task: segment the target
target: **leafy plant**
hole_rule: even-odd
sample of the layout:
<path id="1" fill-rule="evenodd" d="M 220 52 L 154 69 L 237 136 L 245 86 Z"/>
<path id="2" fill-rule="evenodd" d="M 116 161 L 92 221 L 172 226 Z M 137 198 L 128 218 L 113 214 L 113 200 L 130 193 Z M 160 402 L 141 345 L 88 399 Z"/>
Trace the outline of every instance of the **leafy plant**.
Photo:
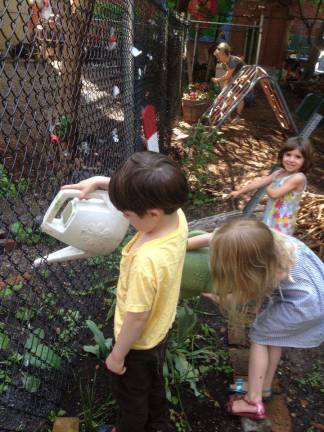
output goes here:
<path id="1" fill-rule="evenodd" d="M 180 390 L 180 386 L 185 384 L 189 386 L 193 392 L 198 397 L 203 395 L 199 390 L 197 385 L 201 376 L 206 373 L 211 369 L 215 369 L 218 363 L 217 353 L 214 352 L 212 342 L 202 336 L 198 336 L 200 332 L 195 331 L 198 324 L 196 314 L 185 302 L 184 306 L 178 306 L 177 313 L 176 327 L 171 333 L 166 353 L 166 361 L 164 367 L 164 375 L 168 400 L 175 405 L 181 403 Z"/>
<path id="2" fill-rule="evenodd" d="M 14 235 L 15 240 L 19 243 L 23 243 L 29 246 L 35 245 L 39 242 L 41 237 L 41 233 L 39 229 L 35 230 L 29 227 L 25 227 L 21 222 L 16 222 L 12 224 L 11 224 L 9 228 L 10 232 Z"/>
<path id="3" fill-rule="evenodd" d="M 55 134 L 60 137 L 61 140 L 63 140 L 67 138 L 68 132 L 71 125 L 71 120 L 67 117 L 65 115 L 61 115 L 59 119 L 58 123 L 55 128 Z"/>
<path id="4" fill-rule="evenodd" d="M 38 391 L 41 384 L 41 379 L 33 375 L 22 372 L 22 382 L 24 389 L 31 393 L 35 393 Z"/>
<path id="5" fill-rule="evenodd" d="M 216 155 L 214 151 L 215 146 L 218 140 L 218 133 L 216 128 L 208 127 L 198 123 L 189 130 L 189 135 L 184 145 L 186 155 L 183 159 L 183 165 L 188 174 L 189 179 L 192 186 L 190 197 L 194 205 L 200 205 L 215 201 L 214 197 L 210 194 L 206 188 L 211 182 L 212 175 L 208 168 L 209 164 L 216 160 Z"/>
<path id="6" fill-rule="evenodd" d="M 5 350 L 7 350 L 9 347 L 10 340 L 8 335 L 4 330 L 0 329 L 0 349 Z"/>
<path id="7" fill-rule="evenodd" d="M 24 286 L 25 285 L 21 282 L 17 284 L 8 284 L 5 288 L 0 291 L 0 298 L 3 298 L 10 297 L 15 293 L 20 291 Z"/>
<path id="8" fill-rule="evenodd" d="M 30 182 L 30 180 L 23 178 L 21 178 L 18 182 L 14 182 L 9 176 L 7 171 L 1 163 L 0 166 L 0 197 L 16 197 L 18 193 L 25 193 L 29 186 Z"/>
<path id="9" fill-rule="evenodd" d="M 17 310 L 15 315 L 18 320 L 23 321 L 30 321 L 35 315 L 35 311 L 26 306 L 22 306 Z"/>
<path id="10" fill-rule="evenodd" d="M 44 330 L 40 329 L 36 329 L 31 333 L 30 333 L 26 341 L 25 346 L 26 351 L 23 358 L 24 364 L 26 367 L 30 365 L 39 368 L 43 369 L 50 368 L 59 369 L 61 365 L 61 359 L 54 351 L 54 350 L 41 341 L 44 337 Z"/>
<path id="11" fill-rule="evenodd" d="M 68 309 L 62 316 L 63 320 L 66 324 L 67 328 L 62 330 L 59 334 L 59 340 L 63 341 L 65 344 L 78 334 L 79 330 L 78 322 L 80 321 L 81 317 L 80 311 Z"/>
<path id="12" fill-rule="evenodd" d="M 8 389 L 9 385 L 11 384 L 12 380 L 8 372 L 3 370 L 0 370 L 0 394 L 3 393 L 5 393 Z"/>
<path id="13" fill-rule="evenodd" d="M 96 372 L 93 379 L 85 385 L 82 385 L 81 380 L 79 385 L 80 389 L 80 394 L 82 409 L 82 413 L 78 414 L 81 422 L 81 432 L 95 432 L 98 430 L 98 426 L 102 424 L 106 421 L 107 417 L 107 413 L 111 412 L 112 408 L 114 408 L 116 404 L 109 393 L 107 400 L 103 403 L 99 405 L 96 401 Z"/>
<path id="14" fill-rule="evenodd" d="M 95 345 L 91 345 L 83 346 L 83 350 L 87 352 L 91 353 L 95 355 L 99 358 L 106 359 L 110 350 L 112 346 L 112 338 L 105 338 L 102 332 L 93 321 L 87 319 L 86 324 L 90 330 L 93 334 L 96 343 Z"/>
<path id="15" fill-rule="evenodd" d="M 324 393 L 324 361 L 320 360 L 317 360 L 313 365 L 312 370 L 308 373 L 301 379 L 297 380 L 298 384 L 302 386 L 308 385 L 315 389 L 317 389 L 322 393 Z"/>

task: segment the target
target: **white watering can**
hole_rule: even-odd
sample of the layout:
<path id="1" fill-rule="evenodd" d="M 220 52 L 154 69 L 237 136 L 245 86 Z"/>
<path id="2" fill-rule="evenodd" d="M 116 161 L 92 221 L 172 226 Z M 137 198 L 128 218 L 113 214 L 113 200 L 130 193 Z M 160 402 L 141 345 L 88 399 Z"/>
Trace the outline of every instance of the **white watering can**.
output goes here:
<path id="1" fill-rule="evenodd" d="M 51 263 L 90 257 L 90 256 L 107 255 L 113 252 L 121 242 L 127 231 L 129 224 L 123 214 L 114 207 L 109 198 L 107 191 L 97 191 L 89 194 L 89 199 L 85 200 L 79 200 L 80 191 L 72 189 L 63 189 L 58 193 L 45 214 L 41 227 L 42 231 L 63 242 L 70 245 L 43 258 L 39 258 L 34 261 L 34 267 L 46 262 Z M 63 210 L 66 200 L 74 198 L 67 203 Z M 60 217 L 55 216 L 62 210 Z"/>

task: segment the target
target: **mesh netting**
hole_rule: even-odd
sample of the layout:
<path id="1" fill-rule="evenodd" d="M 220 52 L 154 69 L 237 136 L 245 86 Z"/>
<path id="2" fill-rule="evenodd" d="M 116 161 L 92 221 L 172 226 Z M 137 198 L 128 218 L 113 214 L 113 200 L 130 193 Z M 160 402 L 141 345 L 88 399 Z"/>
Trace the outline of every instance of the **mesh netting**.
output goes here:
<path id="1" fill-rule="evenodd" d="M 51 410 L 56 410 L 69 377 L 70 366 L 84 340 L 84 321 L 96 313 L 118 272 L 118 255 L 33 267 L 33 260 L 65 246 L 40 231 L 42 217 L 61 185 L 78 181 L 93 175 L 110 175 L 133 151 L 145 148 L 141 130 L 141 114 L 147 104 L 153 104 L 156 110 L 161 151 L 168 152 L 170 130 L 180 108 L 181 92 L 182 56 L 186 26 L 178 18 L 169 16 L 159 1 L 140 0 L 133 2 L 120 0 L 38 1 L 0 1 L 0 90 L 1 94 L 0 179 L 0 399 L 0 431 L 34 431 L 46 421 Z"/>

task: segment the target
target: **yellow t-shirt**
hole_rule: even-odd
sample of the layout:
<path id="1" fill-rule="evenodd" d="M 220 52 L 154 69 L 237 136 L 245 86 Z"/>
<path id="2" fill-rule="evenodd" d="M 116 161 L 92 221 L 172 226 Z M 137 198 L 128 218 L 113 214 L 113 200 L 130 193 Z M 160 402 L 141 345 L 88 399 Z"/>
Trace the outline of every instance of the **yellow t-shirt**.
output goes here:
<path id="1" fill-rule="evenodd" d="M 159 344 L 166 336 L 175 318 L 179 294 L 183 266 L 186 250 L 188 231 L 187 222 L 184 214 L 180 208 L 178 212 L 179 220 L 178 228 L 167 235 L 144 243 L 138 249 L 130 250 L 133 243 L 142 235 L 139 231 L 122 250 L 122 258 L 120 264 L 120 274 L 117 287 L 117 299 L 114 322 L 114 329 L 116 340 L 127 312 L 143 312 L 150 311 L 150 313 L 141 336 L 131 348 L 136 349 L 150 349 Z"/>

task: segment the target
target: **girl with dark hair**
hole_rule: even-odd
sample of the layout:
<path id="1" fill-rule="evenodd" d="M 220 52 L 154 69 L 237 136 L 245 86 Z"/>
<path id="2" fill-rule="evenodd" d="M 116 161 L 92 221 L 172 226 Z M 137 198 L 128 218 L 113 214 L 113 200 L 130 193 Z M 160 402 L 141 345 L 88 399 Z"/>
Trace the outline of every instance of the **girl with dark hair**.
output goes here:
<path id="1" fill-rule="evenodd" d="M 230 193 L 228 197 L 235 198 L 241 195 L 259 188 L 267 186 L 266 191 L 269 199 L 264 212 L 263 222 L 272 228 L 289 235 L 293 234 L 302 195 L 306 188 L 307 184 L 305 173 L 310 169 L 312 162 L 312 149 L 309 140 L 298 137 L 288 138 L 278 154 L 278 162 L 282 168 L 265 177 L 255 179 L 243 187 Z"/>

